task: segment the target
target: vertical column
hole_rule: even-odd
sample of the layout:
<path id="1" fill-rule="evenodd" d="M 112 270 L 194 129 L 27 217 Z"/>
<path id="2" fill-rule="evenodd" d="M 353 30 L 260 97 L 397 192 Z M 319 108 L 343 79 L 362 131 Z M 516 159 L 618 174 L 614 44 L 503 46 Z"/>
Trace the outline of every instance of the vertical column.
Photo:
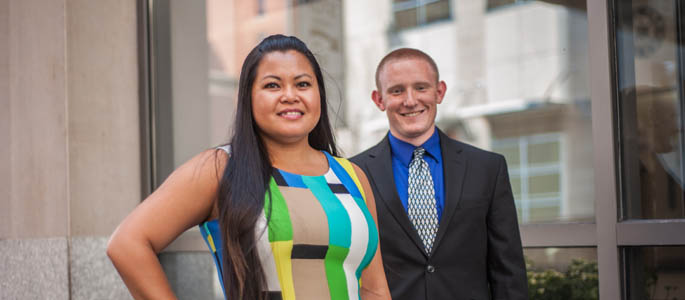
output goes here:
<path id="1" fill-rule="evenodd" d="M 69 221 L 71 249 L 69 259 L 71 283 L 71 299 L 125 299 L 130 297 L 122 281 L 106 256 L 105 251 L 108 238 L 118 224 L 141 200 L 139 117 L 137 25 L 136 1 L 112 1 L 68 0 L 66 7 L 67 18 L 66 23 L 68 125 L 69 211 L 71 216 Z"/>
<path id="2" fill-rule="evenodd" d="M 9 201 L 11 194 L 10 189 L 11 185 L 9 173 L 10 167 L 10 148 L 7 146 L 10 141 L 10 118 L 9 79 L 9 0 L 0 0 L 0 142 L 3 146 L 0 149 L 0 231 L 0 238 L 4 236 L 3 228 L 9 228 L 10 221 L 9 216 Z"/>
<path id="3" fill-rule="evenodd" d="M 2 186 L 0 193 L 1 220 L 0 233 L 0 299 L 68 299 L 69 294 L 67 258 L 68 254 L 68 169 L 66 129 L 65 26 L 64 1 L 2 0 L 0 6 L 0 93 L 2 93 L 0 115 L 1 122 L 0 135 L 3 145 L 0 154 L 0 179 Z"/>

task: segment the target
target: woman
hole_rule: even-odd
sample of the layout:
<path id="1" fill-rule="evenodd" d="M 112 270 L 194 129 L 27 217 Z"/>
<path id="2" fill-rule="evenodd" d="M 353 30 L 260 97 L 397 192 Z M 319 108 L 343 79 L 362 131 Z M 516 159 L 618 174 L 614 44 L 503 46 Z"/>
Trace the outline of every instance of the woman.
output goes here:
<path id="1" fill-rule="evenodd" d="M 346 160 L 334 157 L 337 153 L 327 114 L 326 99 L 322 75 L 319 65 L 304 43 L 294 37 L 275 35 L 265 39 L 251 51 L 245 60 L 241 72 L 234 135 L 229 146 L 203 152 L 180 167 L 122 222 L 111 237 L 107 252 L 133 296 L 138 299 L 170 299 L 174 296 L 156 255 L 185 230 L 198 224 L 214 256 L 227 299 L 294 299 L 296 294 L 299 299 L 390 299 L 389 293 L 382 266 L 375 222 L 376 214 L 374 198 L 364 173 Z"/>

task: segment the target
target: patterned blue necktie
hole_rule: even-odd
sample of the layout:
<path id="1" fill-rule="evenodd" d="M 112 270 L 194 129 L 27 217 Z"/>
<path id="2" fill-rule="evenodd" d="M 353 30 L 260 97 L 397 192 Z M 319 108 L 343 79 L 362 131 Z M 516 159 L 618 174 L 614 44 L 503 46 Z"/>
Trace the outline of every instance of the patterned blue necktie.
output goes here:
<path id="1" fill-rule="evenodd" d="M 408 215 L 411 222 L 412 222 L 424 244 L 425 249 L 427 253 L 431 253 L 438 226 L 438 221 L 435 194 L 433 181 L 428 164 L 423 158 L 426 150 L 421 147 L 417 147 L 413 153 L 413 158 L 409 165 L 408 186 Z"/>

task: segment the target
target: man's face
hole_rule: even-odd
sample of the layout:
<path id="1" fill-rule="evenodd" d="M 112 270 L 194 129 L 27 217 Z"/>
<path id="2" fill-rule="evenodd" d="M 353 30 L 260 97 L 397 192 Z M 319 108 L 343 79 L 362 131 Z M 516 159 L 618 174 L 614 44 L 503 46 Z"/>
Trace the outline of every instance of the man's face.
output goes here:
<path id="1" fill-rule="evenodd" d="M 372 99 L 379 109 L 386 112 L 389 122 L 391 133 L 400 140 L 419 146 L 433 134 L 437 109 L 437 105 L 442 102 L 447 87 L 443 81 L 438 82 L 437 74 L 426 60 L 419 58 L 402 58 L 387 61 L 379 72 L 379 90 L 372 93 Z"/>

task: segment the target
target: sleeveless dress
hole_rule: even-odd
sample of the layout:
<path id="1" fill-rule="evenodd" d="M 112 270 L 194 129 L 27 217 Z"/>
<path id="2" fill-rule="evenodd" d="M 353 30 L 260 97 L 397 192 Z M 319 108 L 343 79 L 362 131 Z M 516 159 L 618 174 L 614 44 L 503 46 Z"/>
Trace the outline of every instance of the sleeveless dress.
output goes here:
<path id="1" fill-rule="evenodd" d="M 308 176 L 289 173 L 275 168 L 268 187 L 271 192 L 272 208 L 271 217 L 267 224 L 269 198 L 265 196 L 265 207 L 255 229 L 261 265 L 265 273 L 269 299 L 360 299 L 361 272 L 368 266 L 376 251 L 378 244 L 378 232 L 374 221 L 366 205 L 363 190 L 350 162 L 343 158 L 335 157 L 324 151 L 329 165 L 327 173 L 321 176 Z M 218 220 L 212 220 L 199 225 L 203 236 L 212 253 L 223 289 L 222 266 L 222 240 Z M 230 149 L 223 149 L 230 153 Z"/>

